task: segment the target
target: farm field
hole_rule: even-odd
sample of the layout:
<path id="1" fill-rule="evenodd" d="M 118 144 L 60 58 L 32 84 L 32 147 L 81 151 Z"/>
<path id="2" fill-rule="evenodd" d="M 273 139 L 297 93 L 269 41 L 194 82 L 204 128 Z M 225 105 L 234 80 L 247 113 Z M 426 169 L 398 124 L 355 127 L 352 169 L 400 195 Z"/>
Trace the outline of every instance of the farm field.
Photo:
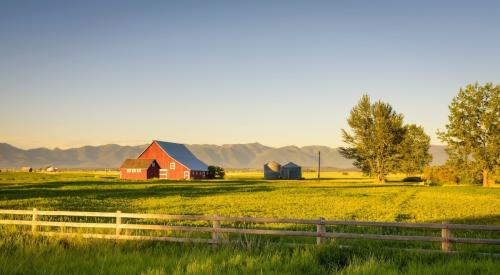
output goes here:
<path id="1" fill-rule="evenodd" d="M 500 225 L 500 188 L 482 188 L 478 186 L 438 186 L 430 187 L 398 181 L 398 177 L 388 178 L 393 181 L 384 184 L 373 184 L 359 173 L 353 171 L 347 175 L 336 173 L 322 173 L 325 178 L 318 183 L 314 178 L 300 181 L 267 181 L 259 179 L 260 173 L 247 173 L 229 174 L 226 180 L 200 181 L 173 181 L 161 180 L 139 181 L 120 181 L 115 173 L 73 173 L 0 173 L 0 207 L 6 209 L 28 209 L 90 211 L 114 211 L 147 213 L 194 214 L 288 218 L 313 218 L 323 217 L 330 219 L 378 221 L 439 222 L 444 220 L 455 223 L 493 224 Z"/>
<path id="2" fill-rule="evenodd" d="M 401 176 L 393 175 L 386 184 L 374 184 L 357 172 L 345 174 L 334 172 L 321 173 L 323 178 L 319 183 L 314 179 L 315 173 L 305 173 L 306 181 L 264 181 L 258 172 L 228 173 L 226 180 L 198 181 L 120 181 L 115 172 L 22 173 L 0 173 L 0 209 L 25 209 L 90 211 L 183 214 L 315 219 L 319 217 L 336 220 L 423 222 L 442 222 L 500 225 L 500 188 L 484 188 L 477 186 L 427 186 L 401 182 Z M 307 246 L 287 247 L 269 238 L 253 238 L 231 245 L 219 247 L 200 245 L 147 242 L 123 242 L 32 237 L 13 229 L 2 226 L 0 242 L 0 273 L 28 273 L 36 268 L 41 273 L 111 273 L 148 274 L 219 273 L 223 271 L 236 274 L 247 273 L 315 273 L 342 272 L 346 274 L 415 273 L 455 273 L 469 274 L 474 272 L 495 274 L 500 268 L 500 259 L 473 254 L 448 255 L 438 254 L 420 254 L 402 251 L 380 250 L 378 241 L 338 241 L 323 247 Z M 432 248 L 432 244 L 418 245 L 404 242 L 389 244 L 393 247 Z M 482 251 L 500 253 L 497 247 L 480 249 Z M 462 246 L 465 251 L 475 251 L 476 247 Z M 352 245 L 352 248 L 338 249 L 339 245 Z M 380 232 L 375 229 L 366 228 L 367 232 Z M 499 238 L 498 234 L 486 236 L 490 238 Z"/>

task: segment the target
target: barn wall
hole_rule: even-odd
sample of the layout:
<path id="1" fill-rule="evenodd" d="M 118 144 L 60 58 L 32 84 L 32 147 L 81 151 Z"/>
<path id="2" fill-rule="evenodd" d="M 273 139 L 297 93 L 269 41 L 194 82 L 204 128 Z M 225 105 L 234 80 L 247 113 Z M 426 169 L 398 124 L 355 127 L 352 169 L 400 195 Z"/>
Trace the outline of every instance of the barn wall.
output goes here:
<path id="1" fill-rule="evenodd" d="M 152 143 L 137 159 L 155 159 L 159 165 L 161 169 L 168 169 L 168 179 L 184 179 L 184 171 L 190 171 L 177 161 L 165 153 L 156 143 Z M 170 170 L 170 163 L 175 161 L 175 170 Z"/>
<path id="2" fill-rule="evenodd" d="M 191 174 L 191 178 L 194 179 L 206 179 L 208 174 L 208 172 L 206 171 L 193 171 L 192 169 Z"/>
<path id="3" fill-rule="evenodd" d="M 123 179 L 142 180 L 144 180 L 148 178 L 148 169 L 144 169 L 144 167 L 141 171 L 141 173 L 129 173 L 127 172 L 127 168 L 121 168 L 120 171 L 120 178 Z"/>

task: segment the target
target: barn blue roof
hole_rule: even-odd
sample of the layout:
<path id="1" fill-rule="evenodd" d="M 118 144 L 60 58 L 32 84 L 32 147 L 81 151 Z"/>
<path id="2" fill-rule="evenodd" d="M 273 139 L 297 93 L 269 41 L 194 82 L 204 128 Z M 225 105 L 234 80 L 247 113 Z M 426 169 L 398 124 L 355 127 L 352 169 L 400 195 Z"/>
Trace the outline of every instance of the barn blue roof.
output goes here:
<path id="1" fill-rule="evenodd" d="M 183 144 L 174 143 L 161 141 L 155 141 L 160 147 L 160 148 L 173 158 L 191 170 L 203 171 L 207 171 L 209 166 L 200 160 Z"/>

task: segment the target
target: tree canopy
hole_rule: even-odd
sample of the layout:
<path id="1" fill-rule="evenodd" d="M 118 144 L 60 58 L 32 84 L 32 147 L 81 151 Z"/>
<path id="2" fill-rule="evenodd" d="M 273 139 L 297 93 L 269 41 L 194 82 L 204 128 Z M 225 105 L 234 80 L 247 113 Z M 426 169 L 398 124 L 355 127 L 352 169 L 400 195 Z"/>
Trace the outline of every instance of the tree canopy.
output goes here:
<path id="1" fill-rule="evenodd" d="M 430 137 L 425 133 L 423 128 L 414 124 L 408 125 L 404 125 L 403 120 L 403 115 L 395 111 L 390 104 L 380 101 L 372 103 L 368 95 L 363 95 L 358 104 L 353 107 L 347 120 L 350 127 L 351 131 L 342 130 L 343 140 L 348 146 L 340 148 L 340 152 L 344 157 L 354 160 L 353 165 L 359 168 L 365 173 L 373 177 L 375 182 L 379 183 L 383 183 L 387 174 L 393 172 L 403 172 L 408 175 L 422 172 L 423 168 L 428 165 L 432 158 L 429 152 L 430 144 Z"/>
<path id="2" fill-rule="evenodd" d="M 396 113 L 389 104 L 379 101 L 372 104 L 368 95 L 363 95 L 358 104 L 353 107 L 347 120 L 348 124 L 351 128 L 351 132 L 342 129 L 343 141 L 350 146 L 340 148 L 340 152 L 345 158 L 354 159 L 354 165 L 370 176 L 374 177 L 375 182 L 381 183 L 385 182 L 385 176 L 390 172 L 396 170 L 399 153 L 398 155 L 399 145 L 404 137 L 405 129 L 403 125 L 403 115 Z"/>
<path id="3" fill-rule="evenodd" d="M 403 139 L 401 143 L 399 152 L 401 156 L 401 160 L 399 163 L 399 170 L 409 176 L 416 173 L 421 173 L 426 166 L 432 161 L 432 156 L 429 152 L 430 146 L 430 138 L 425 132 L 423 128 L 414 124 L 410 124 L 405 126 L 405 134 Z"/>
<path id="4" fill-rule="evenodd" d="M 499 127 L 500 113 L 500 85 L 495 85 L 488 83 L 482 86 L 476 83 L 460 89 L 457 95 L 453 99 L 449 107 L 449 121 L 444 132 L 438 131 L 438 135 L 443 142 L 448 143 L 447 151 L 449 155 L 449 162 L 454 165 L 463 167 L 478 168 L 482 170 L 483 186 L 490 186 L 492 182 L 490 176 L 490 172 L 498 169 L 500 162 L 500 131 Z"/>

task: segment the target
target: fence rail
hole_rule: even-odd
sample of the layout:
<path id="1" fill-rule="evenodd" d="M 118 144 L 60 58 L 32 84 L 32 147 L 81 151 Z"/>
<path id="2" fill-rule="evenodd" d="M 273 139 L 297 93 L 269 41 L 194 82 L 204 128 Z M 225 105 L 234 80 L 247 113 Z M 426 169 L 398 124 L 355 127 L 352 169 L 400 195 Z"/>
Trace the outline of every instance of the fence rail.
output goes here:
<path id="1" fill-rule="evenodd" d="M 257 235 L 308 237 L 316 237 L 316 244 L 322 244 L 329 238 L 404 241 L 436 242 L 441 244 L 441 250 L 449 253 L 452 249 L 452 243 L 482 244 L 489 244 L 500 245 L 500 239 L 468 238 L 453 237 L 452 230 L 482 231 L 500 231 L 500 226 L 441 223 L 410 223 L 388 222 L 341 221 L 327 220 L 320 218 L 315 220 L 305 219 L 264 218 L 191 215 L 141 214 L 136 213 L 108 212 L 55 211 L 43 211 L 36 209 L 30 210 L 12 210 L 0 209 L 0 215 L 18 215 L 31 216 L 31 220 L 9 219 L 0 219 L 0 225 L 30 225 L 33 233 L 52 236 L 57 235 L 63 235 L 72 236 L 77 235 L 88 238 L 132 240 L 150 240 L 184 242 L 198 242 L 215 243 L 228 242 L 221 238 L 221 234 L 226 233 Z M 365 227 L 383 227 L 428 229 L 441 230 L 441 236 L 417 236 L 327 232 L 327 226 L 339 226 L 337 225 Z M 265 223 L 284 224 L 316 225 L 316 231 L 289 230 L 279 229 L 260 229 L 225 227 L 221 226 L 221 222 Z M 144 230 L 186 232 L 200 232 L 211 233 L 211 238 L 165 237 L 128 235 L 128 230 Z M 124 219 L 144 219 L 186 221 L 202 221 L 211 222 L 212 226 L 159 225 L 132 223 L 123 223 Z M 38 229 L 43 226 L 65 228 L 69 227 L 76 228 L 94 228 L 115 229 L 115 234 L 84 234 L 42 231 Z M 95 223 L 56 221 L 44 221 L 39 218 L 43 216 L 95 217 L 116 219 L 114 223 L 94 222 Z M 125 234 L 121 231 L 125 229 Z"/>

